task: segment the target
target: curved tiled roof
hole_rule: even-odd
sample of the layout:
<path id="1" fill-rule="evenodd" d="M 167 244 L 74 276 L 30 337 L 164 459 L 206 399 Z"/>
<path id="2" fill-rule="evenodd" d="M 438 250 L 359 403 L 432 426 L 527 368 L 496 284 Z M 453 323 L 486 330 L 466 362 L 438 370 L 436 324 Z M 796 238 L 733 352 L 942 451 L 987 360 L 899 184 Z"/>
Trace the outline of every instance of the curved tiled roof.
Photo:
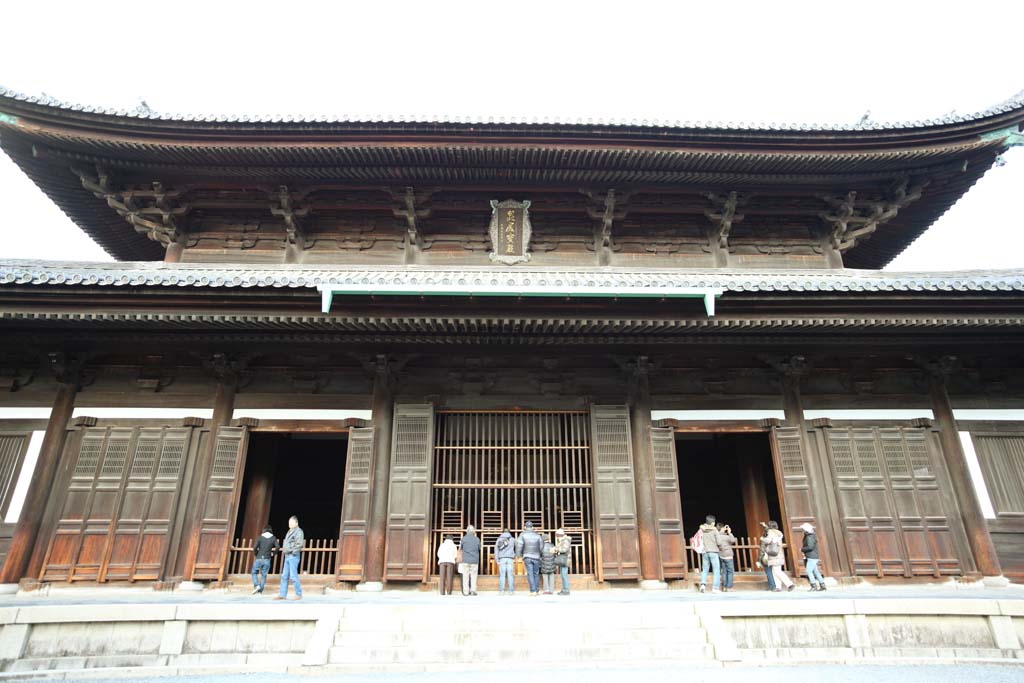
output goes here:
<path id="1" fill-rule="evenodd" d="M 316 290 L 319 284 L 418 286 L 426 285 L 507 286 L 511 289 L 526 286 L 581 287 L 599 290 L 605 287 L 694 288 L 719 288 L 727 292 L 982 292 L 987 293 L 1024 292 L 1024 270 L 899 273 L 853 270 L 766 270 L 567 268 L 516 267 L 505 269 L 490 267 L 377 266 L 331 266 L 226 264 L 174 264 L 158 262 L 72 263 L 13 260 L 0 262 L 0 285 L 108 287 L 245 288 L 283 288 Z"/>
<path id="2" fill-rule="evenodd" d="M 970 114 L 948 114 L 938 117 L 912 121 L 888 122 L 862 121 L 854 124 L 830 123 L 792 123 L 659 120 L 655 119 L 633 120 L 593 118 L 563 119 L 555 117 L 515 117 L 382 115 L 374 116 L 320 115 L 316 116 L 246 115 L 232 115 L 176 114 L 157 112 L 141 106 L 133 110 L 84 105 L 60 100 L 47 95 L 35 96 L 14 91 L 0 86 L 0 96 L 20 102 L 87 114 L 155 121 L 191 123 L 313 124 L 375 123 L 497 125 L 555 125 L 559 126 L 592 125 L 618 127 L 693 130 L 806 131 L 871 131 L 913 129 L 970 122 L 1024 108 L 1024 90 L 995 105 Z"/>

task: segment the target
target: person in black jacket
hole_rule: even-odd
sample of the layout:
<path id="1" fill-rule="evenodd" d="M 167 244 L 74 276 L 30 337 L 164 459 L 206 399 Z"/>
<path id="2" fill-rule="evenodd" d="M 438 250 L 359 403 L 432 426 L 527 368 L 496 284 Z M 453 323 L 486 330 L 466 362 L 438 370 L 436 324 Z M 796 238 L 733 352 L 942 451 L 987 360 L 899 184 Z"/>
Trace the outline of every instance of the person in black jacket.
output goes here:
<path id="1" fill-rule="evenodd" d="M 804 533 L 801 551 L 806 561 L 806 566 L 808 578 L 811 585 L 811 591 L 826 591 L 824 579 L 818 567 L 820 560 L 818 542 L 813 526 L 808 523 L 804 523 L 799 527 Z"/>
<path id="2" fill-rule="evenodd" d="M 272 556 L 279 548 L 278 539 L 274 536 L 271 526 L 267 525 L 253 547 L 255 557 L 253 562 L 252 571 L 253 594 L 262 594 L 266 583 L 266 578 L 270 568 Z"/>

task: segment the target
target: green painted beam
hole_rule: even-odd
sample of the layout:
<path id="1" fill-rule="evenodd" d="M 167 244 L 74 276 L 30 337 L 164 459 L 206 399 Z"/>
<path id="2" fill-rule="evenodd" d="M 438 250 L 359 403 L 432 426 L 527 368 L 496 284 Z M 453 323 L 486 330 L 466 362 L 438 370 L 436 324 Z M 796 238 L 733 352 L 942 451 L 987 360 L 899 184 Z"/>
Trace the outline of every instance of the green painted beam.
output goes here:
<path id="1" fill-rule="evenodd" d="M 551 287 L 543 286 L 497 287 L 482 286 L 469 288 L 453 285 L 342 285 L 322 284 L 317 286 L 322 295 L 322 313 L 329 313 L 335 296 L 440 296 L 463 297 L 504 297 L 508 298 L 531 297 L 570 298 L 638 298 L 661 299 L 698 298 L 703 300 L 707 317 L 715 316 L 715 300 L 723 294 L 724 290 L 719 288 L 641 287 Z"/>

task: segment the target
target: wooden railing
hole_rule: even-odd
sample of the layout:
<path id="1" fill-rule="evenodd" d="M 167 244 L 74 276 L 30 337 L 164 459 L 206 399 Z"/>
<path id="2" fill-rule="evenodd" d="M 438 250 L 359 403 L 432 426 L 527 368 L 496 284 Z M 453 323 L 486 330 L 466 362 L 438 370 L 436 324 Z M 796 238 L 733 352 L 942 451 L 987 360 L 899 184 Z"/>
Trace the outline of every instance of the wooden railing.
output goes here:
<path id="1" fill-rule="evenodd" d="M 338 541 L 337 539 L 306 539 L 300 558 L 300 575 L 334 576 Z M 250 574 L 254 557 L 253 549 L 254 539 L 235 539 L 229 550 L 226 574 Z M 282 558 L 281 552 L 277 552 L 272 556 L 270 574 L 280 574 Z"/>
<path id="2" fill-rule="evenodd" d="M 758 568 L 755 563 L 757 562 L 760 550 L 760 539 L 755 537 L 737 537 L 738 542 L 734 547 L 734 569 L 735 573 L 748 572 L 762 572 L 764 568 Z M 700 572 L 701 563 L 700 555 L 688 544 L 687 549 L 688 564 L 690 572 Z M 783 548 L 787 547 L 783 543 Z"/>

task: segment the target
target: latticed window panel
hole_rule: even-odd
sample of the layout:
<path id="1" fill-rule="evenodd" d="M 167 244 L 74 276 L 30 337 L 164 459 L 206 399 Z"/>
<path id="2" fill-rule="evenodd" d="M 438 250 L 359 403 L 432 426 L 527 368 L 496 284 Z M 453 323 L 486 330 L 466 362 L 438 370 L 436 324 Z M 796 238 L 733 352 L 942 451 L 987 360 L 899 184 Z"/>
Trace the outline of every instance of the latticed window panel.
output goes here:
<path id="1" fill-rule="evenodd" d="M 186 440 L 165 438 L 162 445 L 157 474 L 157 479 L 177 480 L 180 475 L 185 456 Z"/>
<path id="2" fill-rule="evenodd" d="M 463 514 L 461 510 L 457 511 L 443 511 L 441 514 L 440 524 L 442 530 L 451 531 L 461 531 L 463 528 Z"/>
<path id="3" fill-rule="evenodd" d="M 427 419 L 417 416 L 399 416 L 395 418 L 396 427 L 395 450 L 395 465 L 413 467 L 425 465 L 429 452 L 430 444 L 428 443 L 429 425 Z"/>
<path id="4" fill-rule="evenodd" d="M 576 529 L 584 527 L 584 515 L 582 511 L 576 510 L 567 510 L 562 512 L 562 521 L 561 528 L 566 529 Z"/>
<path id="5" fill-rule="evenodd" d="M 652 455 L 654 466 L 655 479 L 674 482 L 676 478 L 675 465 L 674 433 L 669 430 L 661 431 L 652 429 L 651 440 Z"/>
<path id="6" fill-rule="evenodd" d="M 525 528 L 527 523 L 531 523 L 536 530 L 542 530 L 546 528 L 544 522 L 544 511 L 538 510 L 531 510 L 527 511 L 523 511 L 521 528 Z"/>
<path id="7" fill-rule="evenodd" d="M 234 479 L 238 456 L 239 446 L 239 442 L 234 439 L 218 439 L 211 474 L 211 478 L 219 478 Z"/>
<path id="8" fill-rule="evenodd" d="M 603 466 L 630 466 L 630 449 L 628 427 L 628 421 L 597 418 L 594 422 L 595 433 L 594 438 L 597 455 L 598 465 Z"/>
<path id="9" fill-rule="evenodd" d="M 894 477 L 905 478 L 909 476 L 910 471 L 902 439 L 898 435 L 894 437 L 890 436 L 881 436 L 882 448 L 886 466 L 890 477 Z"/>
<path id="10" fill-rule="evenodd" d="M 854 478 L 858 476 L 856 467 L 853 456 L 852 447 L 848 436 L 845 432 L 829 433 L 829 442 L 835 474 L 839 477 Z"/>
<path id="11" fill-rule="evenodd" d="M 131 441 L 130 435 L 115 435 L 111 434 L 107 441 L 99 476 L 102 479 L 120 479 L 124 473 Z"/>
<path id="12" fill-rule="evenodd" d="M 481 528 L 486 529 L 503 529 L 503 512 L 499 510 L 484 510 L 482 513 L 482 517 Z"/>
<path id="13" fill-rule="evenodd" d="M 350 477 L 364 479 L 369 477 L 371 463 L 373 452 L 373 444 L 372 439 L 351 439 L 349 447 L 349 461 L 348 465 Z"/>
<path id="14" fill-rule="evenodd" d="M 870 433 L 866 435 L 857 434 L 854 439 L 854 445 L 856 453 L 857 461 L 861 476 L 869 478 L 878 478 L 882 475 L 878 452 L 873 435 Z"/>
<path id="15" fill-rule="evenodd" d="M 912 434 L 908 433 L 906 435 L 906 447 L 914 477 L 918 479 L 930 479 L 934 477 L 934 473 L 932 469 L 931 458 L 925 436 L 922 434 Z"/>
<path id="16" fill-rule="evenodd" d="M 137 440 L 129 477 L 134 480 L 148 480 L 152 477 L 157 460 L 157 456 L 160 443 L 159 437 L 148 436 L 146 437 L 141 437 Z"/>
<path id="17" fill-rule="evenodd" d="M 790 438 L 778 438 L 778 445 L 782 471 L 784 477 L 806 477 L 806 472 L 803 459 L 801 443 L 799 437 L 794 437 Z"/>

